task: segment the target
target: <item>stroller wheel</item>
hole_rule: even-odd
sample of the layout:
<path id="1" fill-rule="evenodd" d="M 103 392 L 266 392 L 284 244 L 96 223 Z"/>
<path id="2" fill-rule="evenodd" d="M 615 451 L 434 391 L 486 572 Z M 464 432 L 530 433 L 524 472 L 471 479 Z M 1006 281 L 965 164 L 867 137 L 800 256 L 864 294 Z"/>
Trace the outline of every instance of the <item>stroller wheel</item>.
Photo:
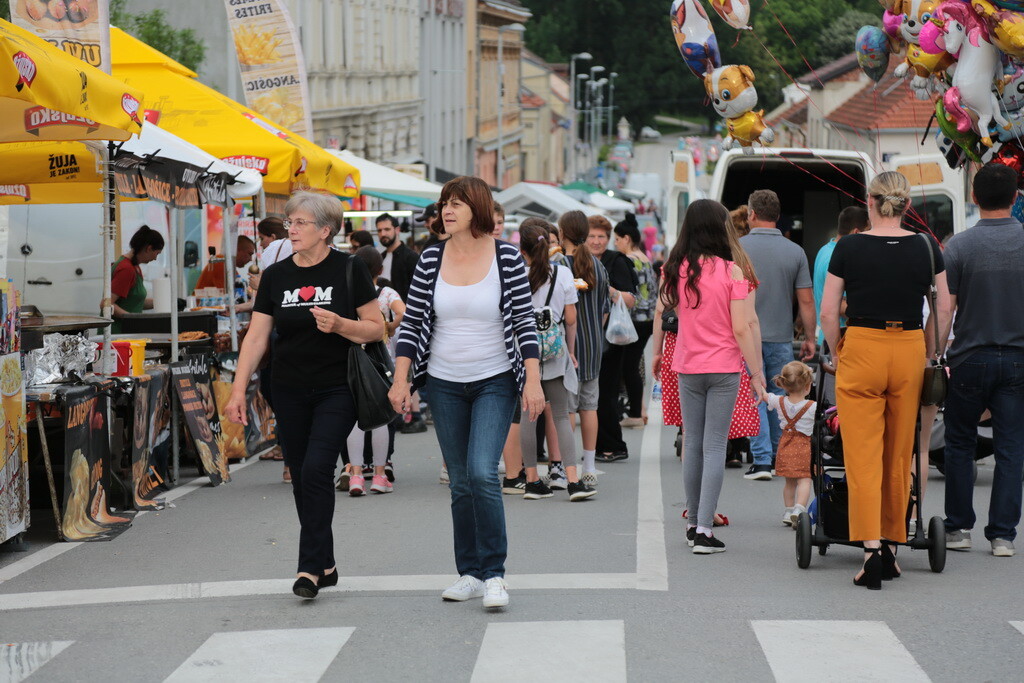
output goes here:
<path id="1" fill-rule="evenodd" d="M 934 516 L 929 520 L 928 533 L 928 553 L 930 569 L 935 573 L 941 573 L 944 568 L 946 560 L 946 553 L 945 530 L 943 519 L 938 516 Z"/>
<path id="2" fill-rule="evenodd" d="M 810 565 L 811 555 L 811 548 L 812 534 L 810 517 L 805 511 L 799 515 L 796 525 L 796 547 L 797 563 L 799 568 L 805 569 Z"/>
<path id="3" fill-rule="evenodd" d="M 827 553 L 829 545 L 820 545 L 818 548 L 818 552 L 819 556 L 825 556 Z"/>

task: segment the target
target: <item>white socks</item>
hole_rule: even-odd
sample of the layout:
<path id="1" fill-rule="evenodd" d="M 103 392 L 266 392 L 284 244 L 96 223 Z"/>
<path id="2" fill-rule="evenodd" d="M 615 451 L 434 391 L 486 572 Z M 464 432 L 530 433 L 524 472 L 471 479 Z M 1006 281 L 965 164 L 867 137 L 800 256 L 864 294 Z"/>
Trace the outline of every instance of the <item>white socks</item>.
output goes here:
<path id="1" fill-rule="evenodd" d="M 713 529 L 709 528 L 698 525 L 697 528 L 697 533 L 702 534 L 708 537 L 713 536 Z"/>
<path id="2" fill-rule="evenodd" d="M 596 450 L 583 450 L 582 465 L 582 471 L 585 473 L 596 473 Z"/>

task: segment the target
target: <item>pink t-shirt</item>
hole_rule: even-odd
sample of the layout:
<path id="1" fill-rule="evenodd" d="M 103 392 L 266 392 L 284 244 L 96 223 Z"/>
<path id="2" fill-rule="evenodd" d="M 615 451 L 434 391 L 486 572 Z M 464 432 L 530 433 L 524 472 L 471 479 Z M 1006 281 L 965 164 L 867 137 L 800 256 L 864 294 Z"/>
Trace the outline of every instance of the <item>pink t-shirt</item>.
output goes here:
<path id="1" fill-rule="evenodd" d="M 746 300 L 750 287 L 745 279 L 733 280 L 729 272 L 734 263 L 717 257 L 711 257 L 702 260 L 702 270 L 698 286 L 701 296 L 700 307 L 693 308 L 694 301 L 689 301 L 686 288 L 688 263 L 684 260 L 680 268 L 679 279 L 678 333 L 677 343 L 672 361 L 672 370 L 677 373 L 688 374 L 723 373 L 740 372 L 742 356 L 733 331 L 731 308 L 731 300 Z"/>

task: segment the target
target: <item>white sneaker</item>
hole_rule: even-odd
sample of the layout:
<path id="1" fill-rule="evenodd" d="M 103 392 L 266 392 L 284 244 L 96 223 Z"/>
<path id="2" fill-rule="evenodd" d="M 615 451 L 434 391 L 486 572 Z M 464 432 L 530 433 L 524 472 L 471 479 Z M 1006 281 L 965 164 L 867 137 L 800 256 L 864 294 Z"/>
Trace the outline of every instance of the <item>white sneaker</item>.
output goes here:
<path id="1" fill-rule="evenodd" d="M 782 518 L 783 525 L 788 526 L 793 526 L 793 513 L 795 508 L 785 508 Z"/>
<path id="2" fill-rule="evenodd" d="M 503 578 L 499 577 L 492 577 L 484 582 L 483 587 L 484 594 L 483 599 L 483 606 L 486 608 L 498 608 L 507 606 L 509 603 L 509 597 L 507 591 L 507 585 Z"/>
<path id="3" fill-rule="evenodd" d="M 791 518 L 791 524 L 795 529 L 798 524 L 800 514 L 807 511 L 805 507 L 799 504 L 798 504 L 792 509 Z"/>
<path id="4" fill-rule="evenodd" d="M 447 485 L 450 481 L 447 469 L 443 466 L 439 478 L 439 483 Z"/>
<path id="5" fill-rule="evenodd" d="M 485 590 L 485 584 L 478 579 L 469 575 L 463 575 L 451 586 L 442 593 L 442 599 L 446 601 L 463 601 L 484 596 Z"/>
<path id="6" fill-rule="evenodd" d="M 596 473 L 585 472 L 580 476 L 580 481 L 584 484 L 592 488 L 597 489 L 597 477 Z"/>

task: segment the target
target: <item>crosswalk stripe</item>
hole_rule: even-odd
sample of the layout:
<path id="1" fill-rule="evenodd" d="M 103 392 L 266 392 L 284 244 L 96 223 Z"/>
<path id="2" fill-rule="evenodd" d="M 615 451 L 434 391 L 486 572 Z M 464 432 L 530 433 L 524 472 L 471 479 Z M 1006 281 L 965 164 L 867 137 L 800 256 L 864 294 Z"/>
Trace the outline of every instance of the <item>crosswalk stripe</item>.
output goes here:
<path id="1" fill-rule="evenodd" d="M 1024 634 L 1024 621 L 1012 621 L 1009 623 L 1013 626 L 1023 634 Z"/>
<path id="2" fill-rule="evenodd" d="M 212 635 L 166 679 L 165 683 L 176 683 L 206 681 L 287 681 L 296 683 L 306 681 L 313 683 L 319 680 L 355 630 L 350 627 L 221 632 Z"/>
<path id="3" fill-rule="evenodd" d="M 75 641 L 47 641 L 49 642 L 0 643 L 0 681 L 7 683 L 19 683 L 27 678 L 68 647 Z"/>
<path id="4" fill-rule="evenodd" d="M 507 681 L 542 680 L 557 680 L 561 682 L 618 683 L 626 680 L 625 637 L 623 620 L 609 620 L 605 621 L 562 621 L 491 623 L 487 627 L 471 679 L 472 683 L 494 683 Z M 558 655 L 558 664 L 554 664 L 547 658 L 523 655 L 535 651 L 537 643 L 572 643 L 571 647 L 560 648 Z"/>
<path id="5" fill-rule="evenodd" d="M 790 621 L 751 621 L 752 626 L 778 683 L 817 683 L 830 680 L 889 681 L 898 680 L 902 683 L 930 680 L 915 660 L 887 625 L 880 621 Z"/>

